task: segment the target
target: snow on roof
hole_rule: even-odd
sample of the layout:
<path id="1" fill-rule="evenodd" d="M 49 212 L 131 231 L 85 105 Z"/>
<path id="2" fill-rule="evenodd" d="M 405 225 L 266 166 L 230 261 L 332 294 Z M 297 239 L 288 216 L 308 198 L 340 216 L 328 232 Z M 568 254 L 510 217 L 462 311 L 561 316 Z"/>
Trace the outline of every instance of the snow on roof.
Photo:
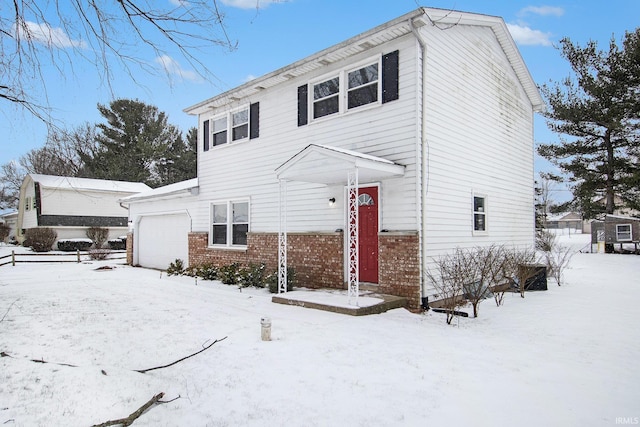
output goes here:
<path id="1" fill-rule="evenodd" d="M 191 190 L 198 187 L 198 178 L 194 178 L 189 180 L 183 181 L 154 189 L 129 196 L 120 200 L 121 202 L 126 203 L 154 198 L 156 198 L 184 193 L 193 194 Z"/>
<path id="2" fill-rule="evenodd" d="M 139 193 L 152 189 L 144 183 L 84 178 L 33 174 L 29 174 L 32 180 L 39 183 L 41 187 L 53 188 L 76 189 L 100 191 L 120 192 L 127 193 Z"/>
<path id="3" fill-rule="evenodd" d="M 605 218 L 620 219 L 625 220 L 640 221 L 640 218 L 619 215 L 607 214 Z"/>

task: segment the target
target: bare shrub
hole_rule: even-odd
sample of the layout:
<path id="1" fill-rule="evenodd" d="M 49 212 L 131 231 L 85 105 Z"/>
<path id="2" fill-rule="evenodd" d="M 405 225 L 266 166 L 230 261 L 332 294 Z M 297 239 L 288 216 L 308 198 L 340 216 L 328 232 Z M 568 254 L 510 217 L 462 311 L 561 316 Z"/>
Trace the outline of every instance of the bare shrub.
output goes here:
<path id="1" fill-rule="evenodd" d="M 575 252 L 569 247 L 560 245 L 556 245 L 549 251 L 545 252 L 546 263 L 547 267 L 547 274 L 555 278 L 558 286 L 561 286 L 564 269 L 569 263 Z"/>
<path id="2" fill-rule="evenodd" d="M 454 310 L 466 303 L 463 297 L 465 286 L 472 274 L 473 268 L 470 262 L 470 257 L 466 255 L 463 249 L 457 248 L 454 253 L 446 254 L 434 259 L 434 266 L 427 270 L 427 276 L 437 291 L 437 296 L 442 301 L 442 305 L 446 310 L 446 323 L 450 325 L 454 317 Z"/>
<path id="3" fill-rule="evenodd" d="M 479 304 L 485 299 L 493 295 L 498 307 L 502 304 L 504 293 L 509 286 L 509 281 L 506 275 L 508 274 L 505 270 L 505 258 L 506 250 L 501 246 L 493 244 L 492 245 L 483 247 L 478 247 L 471 251 L 467 251 L 466 256 L 470 257 L 469 263 L 471 263 L 472 271 L 469 280 L 465 286 L 465 297 L 473 305 L 474 317 L 478 317 Z"/>
<path id="4" fill-rule="evenodd" d="M 4 224 L 0 224 L 0 242 L 4 242 L 9 235 L 10 233 L 10 227 L 3 223 Z"/>
<path id="5" fill-rule="evenodd" d="M 51 251 L 54 244 L 57 238 L 57 233 L 53 229 L 45 227 L 39 228 L 31 228 L 26 230 L 23 246 L 27 247 L 31 247 L 34 252 L 46 252 Z"/>
<path id="6" fill-rule="evenodd" d="M 109 229 L 102 227 L 89 227 L 86 232 L 86 236 L 93 242 L 93 247 L 96 249 L 102 249 L 107 241 L 108 239 Z"/>
<path id="7" fill-rule="evenodd" d="M 93 248 L 89 250 L 89 255 L 91 259 L 96 260 L 103 260 L 107 259 L 112 250 L 103 248 L 99 249 L 98 249 Z"/>
<path id="8" fill-rule="evenodd" d="M 551 250 L 556 244 L 556 235 L 546 230 L 542 229 L 538 229 L 536 232 L 536 249 L 546 252 Z"/>
<path id="9" fill-rule="evenodd" d="M 539 265 L 537 265 L 537 256 L 535 251 L 531 249 L 513 249 L 506 252 L 505 266 L 507 270 L 505 270 L 507 277 L 513 277 L 521 297 L 524 298 L 525 292 L 528 286 L 527 282 L 539 272 Z"/>

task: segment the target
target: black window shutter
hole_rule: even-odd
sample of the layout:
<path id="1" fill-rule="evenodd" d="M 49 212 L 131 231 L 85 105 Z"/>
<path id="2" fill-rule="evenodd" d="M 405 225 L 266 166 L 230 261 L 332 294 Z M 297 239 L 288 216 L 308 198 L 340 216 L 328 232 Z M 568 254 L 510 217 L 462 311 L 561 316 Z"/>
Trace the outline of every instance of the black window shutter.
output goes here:
<path id="1" fill-rule="evenodd" d="M 298 87 L 298 126 L 302 126 L 308 124 L 308 88 L 307 84 L 302 86 Z"/>
<path id="2" fill-rule="evenodd" d="M 209 120 L 205 120 L 203 124 L 203 151 L 208 151 L 209 149 L 210 143 Z"/>
<path id="3" fill-rule="evenodd" d="M 250 121 L 249 125 L 250 129 L 250 139 L 253 139 L 259 137 L 259 103 L 254 103 L 250 105 Z"/>
<path id="4" fill-rule="evenodd" d="M 384 103 L 399 99 L 398 87 L 399 73 L 399 51 L 397 50 L 387 54 L 382 57 L 382 102 Z"/>

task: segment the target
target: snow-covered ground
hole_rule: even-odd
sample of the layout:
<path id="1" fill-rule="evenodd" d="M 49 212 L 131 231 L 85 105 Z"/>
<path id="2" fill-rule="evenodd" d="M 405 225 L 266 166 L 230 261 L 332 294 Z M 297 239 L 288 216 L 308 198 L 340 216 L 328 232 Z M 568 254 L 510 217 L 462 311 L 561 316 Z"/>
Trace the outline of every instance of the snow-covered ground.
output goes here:
<path id="1" fill-rule="evenodd" d="M 70 426 L 91 425 L 129 415 L 160 391 L 172 402 L 155 406 L 137 420 L 135 426 L 550 426 L 614 425 L 640 418 L 640 279 L 639 255 L 576 254 L 560 288 L 550 279 L 549 291 L 529 293 L 525 299 L 509 294 L 501 308 L 488 299 L 480 305 L 479 319 L 461 318 L 449 327 L 438 313 L 414 314 L 400 308 L 381 315 L 355 317 L 272 303 L 266 290 L 244 290 L 185 277 L 169 277 L 157 271 L 128 267 L 113 261 L 75 264 L 23 264 L 0 267 L 0 351 L 10 356 L 0 357 L 0 426 Z M 201 349 L 204 344 L 227 337 L 207 350 L 170 367 L 143 374 L 133 371 L 167 364 Z M 261 341 L 261 317 L 272 319 L 272 341 Z M 561 238 L 576 248 L 584 247 L 589 236 L 574 235 Z M 117 267 L 109 270 L 96 270 L 104 264 Z M 0 257 L 12 249 L 0 246 Z M 34 363 L 31 359 L 60 363 Z"/>

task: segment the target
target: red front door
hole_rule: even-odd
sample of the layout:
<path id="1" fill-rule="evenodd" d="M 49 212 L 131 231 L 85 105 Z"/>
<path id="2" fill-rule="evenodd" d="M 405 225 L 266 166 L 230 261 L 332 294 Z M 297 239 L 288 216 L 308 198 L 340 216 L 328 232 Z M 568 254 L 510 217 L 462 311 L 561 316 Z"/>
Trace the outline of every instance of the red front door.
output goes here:
<path id="1" fill-rule="evenodd" d="M 363 282 L 378 283 L 378 187 L 359 188 L 358 205 L 358 248 L 359 280 Z"/>

